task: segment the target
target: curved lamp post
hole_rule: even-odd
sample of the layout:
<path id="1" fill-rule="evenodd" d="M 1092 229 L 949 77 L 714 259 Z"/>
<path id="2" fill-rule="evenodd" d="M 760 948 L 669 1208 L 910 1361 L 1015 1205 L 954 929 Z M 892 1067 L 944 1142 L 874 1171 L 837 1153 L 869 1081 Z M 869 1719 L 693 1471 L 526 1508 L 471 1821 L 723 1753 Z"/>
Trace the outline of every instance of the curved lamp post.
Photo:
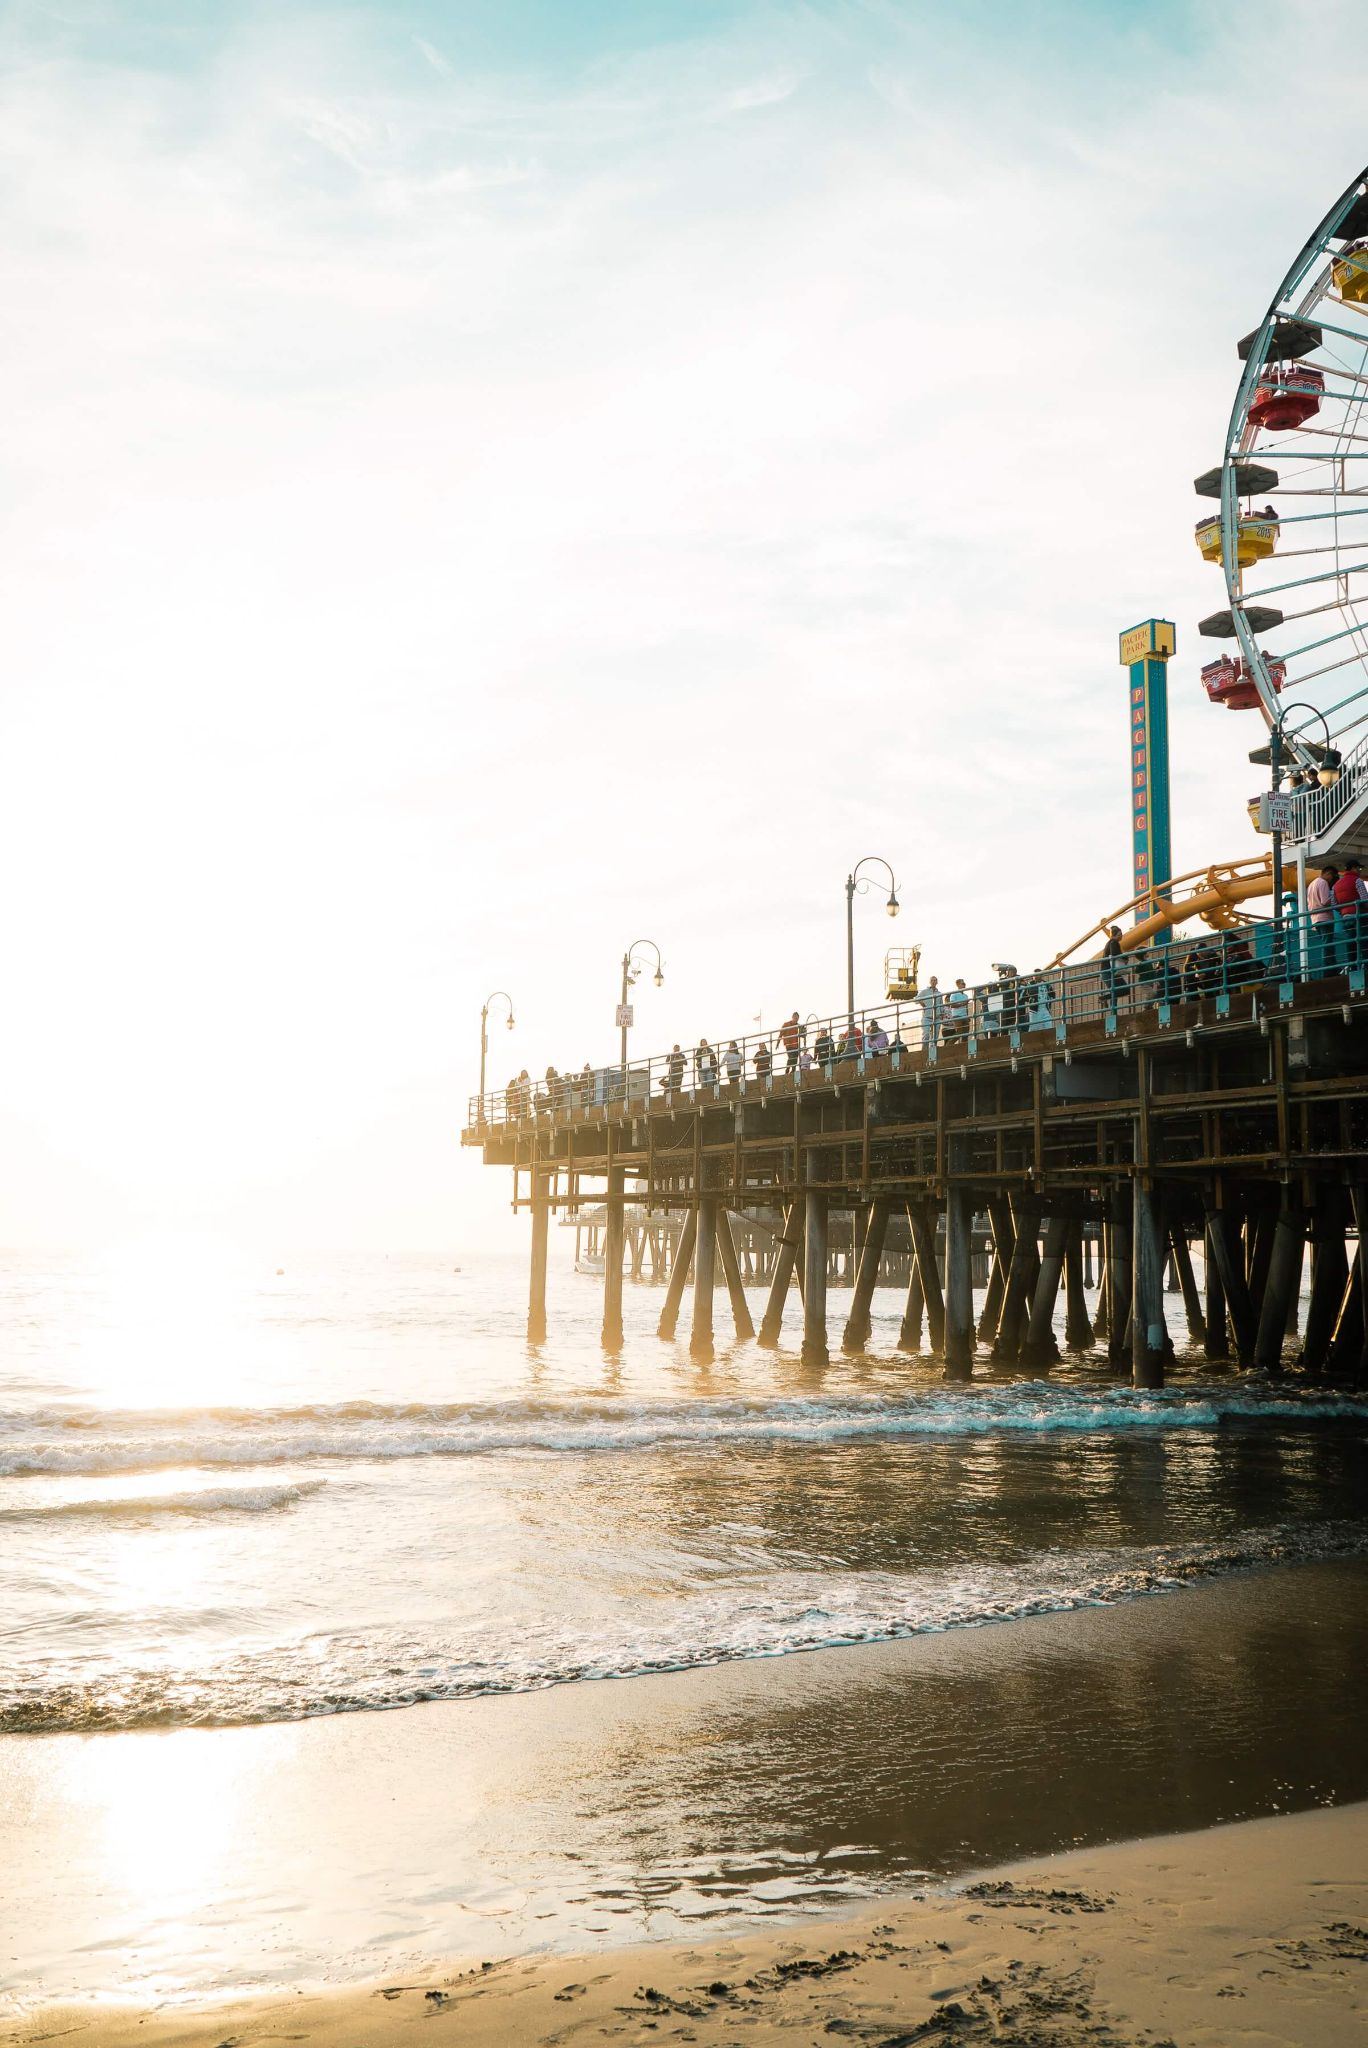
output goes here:
<path id="1" fill-rule="evenodd" d="M 886 905 L 887 915 L 895 918 L 899 909 L 895 878 L 890 864 L 880 856 L 864 856 L 857 862 L 846 880 L 847 932 L 847 969 L 848 1023 L 853 1026 L 854 1016 L 854 971 L 853 906 L 855 894 L 867 892 L 873 885 L 870 879 L 861 875 L 861 870 L 867 865 L 873 864 L 881 867 L 888 873 L 889 893 Z"/>
<path id="2" fill-rule="evenodd" d="M 627 1093 L 627 1043 L 628 1025 L 626 1021 L 629 986 L 639 978 L 642 965 L 634 958 L 639 948 L 649 948 L 655 957 L 656 966 L 653 978 L 657 988 L 663 984 L 663 962 L 659 948 L 653 940 L 639 939 L 629 946 L 622 958 L 622 974 L 619 1016 L 621 1037 L 620 1046 L 620 1060 L 624 1101 Z"/>
<path id="3" fill-rule="evenodd" d="M 481 1009 L 479 1101 L 479 1120 L 482 1125 L 485 1121 L 485 1095 L 487 1048 L 487 1024 L 491 1005 L 500 1000 L 507 1004 L 506 1029 L 513 1030 L 515 1022 L 511 998 L 505 991 L 497 990 L 487 997 Z"/>

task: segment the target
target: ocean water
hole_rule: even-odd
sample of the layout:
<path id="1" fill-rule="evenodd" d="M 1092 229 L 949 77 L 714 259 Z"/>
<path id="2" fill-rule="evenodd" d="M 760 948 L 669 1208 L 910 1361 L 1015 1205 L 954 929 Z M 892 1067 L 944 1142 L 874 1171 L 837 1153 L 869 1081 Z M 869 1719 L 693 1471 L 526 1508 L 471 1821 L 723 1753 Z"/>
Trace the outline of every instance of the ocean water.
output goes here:
<path id="1" fill-rule="evenodd" d="M 611 1361 L 599 1349 L 600 1282 L 575 1273 L 556 1240 L 548 1344 L 529 1350 L 522 1333 L 525 1269 L 516 1258 L 335 1259 L 273 1267 L 174 1246 L 106 1262 L 8 1257 L 0 1266 L 0 1732 L 49 1733 L 277 1722 L 621 1678 L 992 1624 L 1161 1593 L 1255 1566 L 1368 1555 L 1368 1403 L 1343 1395 L 1182 1365 L 1164 1393 L 1134 1393 L 1096 1358 L 1070 1362 L 1045 1380 L 989 1379 L 948 1390 L 933 1363 L 895 1352 L 900 1299 L 880 1292 L 868 1355 L 811 1374 L 792 1351 L 725 1346 L 706 1368 L 654 1337 L 660 1290 L 628 1286 L 624 1353 Z"/>

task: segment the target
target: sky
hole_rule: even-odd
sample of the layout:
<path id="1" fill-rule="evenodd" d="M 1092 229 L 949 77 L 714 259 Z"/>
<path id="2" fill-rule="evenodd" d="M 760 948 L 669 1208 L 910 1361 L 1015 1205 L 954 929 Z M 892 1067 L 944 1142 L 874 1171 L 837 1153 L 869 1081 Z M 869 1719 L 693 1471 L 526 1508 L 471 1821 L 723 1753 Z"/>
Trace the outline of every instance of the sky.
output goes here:
<path id="1" fill-rule="evenodd" d="M 1248 854 L 1249 722 L 1205 702 L 1195 624 L 1222 593 L 1193 546 L 1193 475 L 1217 461 L 1247 333 L 1309 229 L 1367 156 L 1356 67 L 1332 60 L 1362 29 L 1353 4 L 922 4 L 922 0 L 486 0 L 323 6 L 13 0 L 0 8 L 0 299 L 6 379 L 0 797 L 7 981 L 0 1083 L 0 1244 L 87 1246 L 174 1224 L 281 1247 L 404 1249 L 516 1241 L 506 1182 L 458 1149 L 486 995 L 509 990 L 518 1028 L 494 1032 L 490 1078 L 612 1057 L 620 955 L 634 938 L 660 944 L 666 981 L 637 989 L 639 1054 L 842 1005 L 845 872 L 865 853 L 892 861 L 904 910 L 890 929 L 877 895 L 857 903 L 858 993 L 876 1001 L 884 947 L 921 940 L 924 972 L 982 978 L 993 958 L 1044 961 L 1129 895 L 1127 716 L 1117 632 L 1150 614 L 1178 622 L 1170 680 L 1175 868 Z"/>

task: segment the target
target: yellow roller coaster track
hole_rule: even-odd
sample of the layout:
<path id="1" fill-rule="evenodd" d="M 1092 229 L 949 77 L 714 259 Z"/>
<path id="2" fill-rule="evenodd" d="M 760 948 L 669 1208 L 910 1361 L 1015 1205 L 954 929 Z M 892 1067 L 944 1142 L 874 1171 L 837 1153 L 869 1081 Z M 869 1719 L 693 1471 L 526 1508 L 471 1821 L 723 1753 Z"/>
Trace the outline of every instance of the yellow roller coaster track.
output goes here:
<path id="1" fill-rule="evenodd" d="M 1134 898 L 1101 920 L 1056 956 L 1050 965 L 1062 965 L 1099 939 L 1104 939 L 1111 925 L 1123 925 L 1121 944 L 1125 951 L 1147 944 L 1166 928 L 1174 928 L 1196 917 L 1213 930 L 1225 930 L 1249 921 L 1236 906 L 1252 898 L 1271 895 L 1271 853 L 1196 870 L 1172 880 L 1167 897 L 1156 899 L 1152 913 L 1127 928 L 1123 921 L 1150 901 L 1148 896 Z M 1294 865 L 1284 864 L 1283 889 L 1295 887 L 1296 873 Z"/>

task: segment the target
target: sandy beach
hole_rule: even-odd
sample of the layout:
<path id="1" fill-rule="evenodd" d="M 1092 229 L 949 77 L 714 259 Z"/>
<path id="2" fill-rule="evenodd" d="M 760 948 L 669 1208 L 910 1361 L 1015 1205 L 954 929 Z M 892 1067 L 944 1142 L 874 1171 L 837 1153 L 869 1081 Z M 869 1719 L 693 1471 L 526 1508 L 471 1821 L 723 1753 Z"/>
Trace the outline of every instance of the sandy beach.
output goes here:
<path id="1" fill-rule="evenodd" d="M 21 2048 L 56 2039 L 103 2048 L 252 2048 L 286 2040 L 334 2048 L 380 2048 L 384 2045 L 689 2041 L 708 2044 L 850 2041 L 888 2048 L 919 2042 L 992 2043 L 998 2048 L 1079 2048 L 1084 2044 L 1297 2044 L 1297 2048 L 1346 2048 L 1368 2025 L 1368 1803 L 1031 1860 L 800 1931 L 534 1961 L 488 1957 L 478 1967 L 416 1980 L 186 2010 L 94 2005 L 37 2011 L 0 2038 Z"/>

